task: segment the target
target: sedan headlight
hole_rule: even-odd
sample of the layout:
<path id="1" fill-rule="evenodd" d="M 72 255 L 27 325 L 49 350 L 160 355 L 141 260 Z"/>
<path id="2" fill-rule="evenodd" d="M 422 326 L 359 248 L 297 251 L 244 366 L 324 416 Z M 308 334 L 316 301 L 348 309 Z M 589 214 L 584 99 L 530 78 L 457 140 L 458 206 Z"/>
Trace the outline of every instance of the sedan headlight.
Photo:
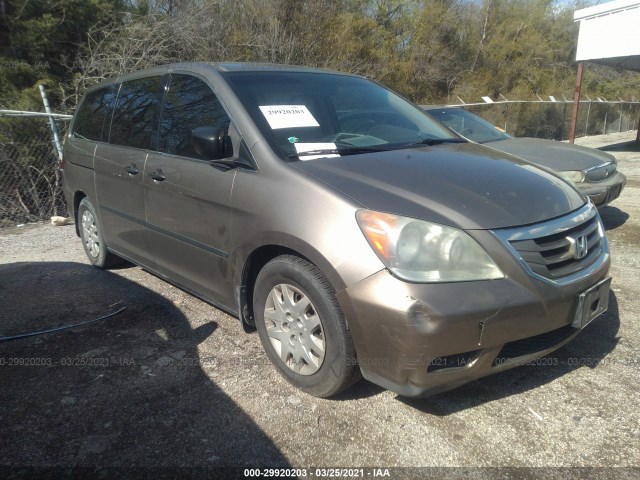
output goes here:
<path id="1" fill-rule="evenodd" d="M 373 249 L 386 267 L 399 278 L 412 282 L 451 282 L 495 279 L 504 278 L 503 274 L 486 252 L 473 238 L 462 230 L 425 221 L 368 210 L 358 210 L 356 216 L 359 226 Z"/>
<path id="2" fill-rule="evenodd" d="M 579 171 L 562 171 L 558 172 L 559 175 L 567 180 L 569 180 L 575 184 L 583 183 L 585 179 L 585 175 L 583 171 L 577 170 Z"/>

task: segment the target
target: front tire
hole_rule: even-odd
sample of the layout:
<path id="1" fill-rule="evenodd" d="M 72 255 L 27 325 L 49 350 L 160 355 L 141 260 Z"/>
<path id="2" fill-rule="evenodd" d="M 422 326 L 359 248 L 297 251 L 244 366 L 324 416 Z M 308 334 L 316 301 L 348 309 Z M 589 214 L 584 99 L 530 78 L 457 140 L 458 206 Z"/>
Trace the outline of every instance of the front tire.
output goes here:
<path id="1" fill-rule="evenodd" d="M 123 262 L 123 260 L 108 251 L 104 239 L 103 232 L 94 208 L 88 198 L 83 198 L 79 205 L 77 216 L 77 220 L 79 227 L 80 235 L 86 255 L 91 263 L 95 266 L 101 268 L 108 268 Z"/>
<path id="2" fill-rule="evenodd" d="M 256 280 L 253 305 L 257 329 L 264 348 L 271 361 L 288 381 L 299 389 L 318 397 L 330 397 L 349 387 L 361 378 L 352 339 L 343 314 L 337 301 L 333 287 L 316 266 L 301 258 L 291 255 L 283 255 L 272 260 L 263 267 Z"/>

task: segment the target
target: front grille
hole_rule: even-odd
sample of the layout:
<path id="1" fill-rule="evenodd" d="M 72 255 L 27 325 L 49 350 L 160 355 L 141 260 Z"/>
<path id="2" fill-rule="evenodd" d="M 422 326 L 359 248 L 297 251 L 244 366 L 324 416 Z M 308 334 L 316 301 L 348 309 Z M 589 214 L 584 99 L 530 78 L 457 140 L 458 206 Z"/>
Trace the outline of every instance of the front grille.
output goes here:
<path id="1" fill-rule="evenodd" d="M 582 271 L 594 263 L 603 253 L 603 239 L 599 225 L 599 217 L 595 215 L 589 219 L 574 227 L 535 238 L 520 240 L 509 240 L 511 244 L 534 273 L 550 279 L 558 279 Z M 581 237 L 586 237 L 587 250 L 585 255 L 581 258 L 580 248 L 575 246 Z"/>
<path id="2" fill-rule="evenodd" d="M 493 363 L 494 366 L 503 364 L 507 360 L 513 359 L 543 351 L 561 343 L 575 333 L 576 329 L 569 324 L 565 326 L 549 332 L 520 340 L 510 342 L 505 344 L 496 358 Z"/>
<path id="3" fill-rule="evenodd" d="M 616 173 L 617 167 L 616 163 L 612 162 L 597 166 L 587 170 L 585 176 L 587 181 L 591 182 L 595 182 L 602 181 L 610 177 Z"/>

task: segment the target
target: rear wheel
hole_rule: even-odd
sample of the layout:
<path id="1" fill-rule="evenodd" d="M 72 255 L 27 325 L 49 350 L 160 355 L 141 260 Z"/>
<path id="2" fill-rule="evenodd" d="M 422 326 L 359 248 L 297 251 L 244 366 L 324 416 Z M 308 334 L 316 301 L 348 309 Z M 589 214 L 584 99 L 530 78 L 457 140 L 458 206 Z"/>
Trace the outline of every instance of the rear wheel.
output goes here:
<path id="1" fill-rule="evenodd" d="M 79 204 L 77 219 L 79 226 L 80 236 L 82 240 L 84 249 L 91 263 L 100 268 L 107 268 L 123 262 L 123 260 L 109 252 L 104 241 L 103 232 L 94 208 L 90 201 L 85 197 Z"/>
<path id="2" fill-rule="evenodd" d="M 320 397 L 328 397 L 336 394 L 359 380 L 360 372 L 356 362 L 355 349 L 342 312 L 335 296 L 335 292 L 329 282 L 316 266 L 301 258 L 290 255 L 284 255 L 274 259 L 265 265 L 257 277 L 253 304 L 257 330 L 264 348 L 271 361 L 291 384 L 308 393 Z"/>

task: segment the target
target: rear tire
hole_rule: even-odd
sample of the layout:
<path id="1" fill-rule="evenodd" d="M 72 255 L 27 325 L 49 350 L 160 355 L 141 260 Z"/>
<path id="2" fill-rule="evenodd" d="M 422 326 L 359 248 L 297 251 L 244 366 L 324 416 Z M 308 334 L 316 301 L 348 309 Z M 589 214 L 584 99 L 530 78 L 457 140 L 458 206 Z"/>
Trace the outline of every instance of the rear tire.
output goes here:
<path id="1" fill-rule="evenodd" d="M 351 386 L 361 378 L 353 342 L 331 284 L 317 267 L 304 259 L 291 255 L 282 255 L 272 260 L 263 267 L 256 280 L 253 306 L 257 329 L 266 354 L 282 375 L 293 385 L 309 394 L 319 397 L 330 397 Z"/>
<path id="2" fill-rule="evenodd" d="M 77 222 L 84 249 L 90 262 L 95 266 L 101 268 L 108 268 L 124 262 L 122 259 L 113 254 L 108 251 L 104 238 L 103 231 L 94 208 L 90 201 L 85 197 L 80 202 L 77 215 Z"/>

